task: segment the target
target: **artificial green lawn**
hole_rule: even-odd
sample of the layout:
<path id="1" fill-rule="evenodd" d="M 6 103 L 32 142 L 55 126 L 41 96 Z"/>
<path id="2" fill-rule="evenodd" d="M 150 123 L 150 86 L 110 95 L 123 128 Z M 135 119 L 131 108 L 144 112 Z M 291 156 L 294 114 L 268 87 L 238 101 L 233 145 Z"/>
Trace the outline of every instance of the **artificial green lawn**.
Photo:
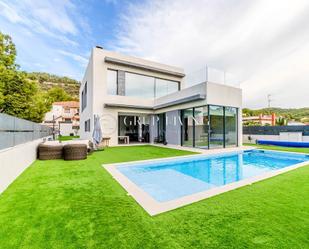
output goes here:
<path id="1" fill-rule="evenodd" d="M 67 141 L 72 140 L 76 138 L 79 138 L 79 136 L 59 136 L 58 139 L 60 141 Z"/>
<path id="2" fill-rule="evenodd" d="M 303 167 L 279 176 L 207 199 L 151 218 L 100 165 L 104 163 L 109 163 L 188 154 L 183 151 L 178 151 L 149 146 L 108 148 L 104 151 L 94 153 L 83 161 L 37 161 L 22 174 L 0 197 L 0 248 L 118 248 L 246 248 L 308 248 L 309 217 L 308 213 L 309 201 L 309 167 Z"/>

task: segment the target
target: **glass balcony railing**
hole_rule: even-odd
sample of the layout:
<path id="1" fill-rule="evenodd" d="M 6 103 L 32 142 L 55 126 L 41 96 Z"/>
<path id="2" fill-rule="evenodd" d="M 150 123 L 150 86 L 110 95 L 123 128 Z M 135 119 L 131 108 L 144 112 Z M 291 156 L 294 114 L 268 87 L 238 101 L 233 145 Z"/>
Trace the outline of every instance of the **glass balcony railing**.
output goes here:
<path id="1" fill-rule="evenodd" d="M 200 69 L 187 74 L 186 73 L 185 80 L 185 88 L 205 82 L 209 82 L 223 84 L 231 86 L 239 87 L 240 83 L 236 78 L 234 75 L 225 71 L 217 69 L 212 67 L 207 66 Z"/>

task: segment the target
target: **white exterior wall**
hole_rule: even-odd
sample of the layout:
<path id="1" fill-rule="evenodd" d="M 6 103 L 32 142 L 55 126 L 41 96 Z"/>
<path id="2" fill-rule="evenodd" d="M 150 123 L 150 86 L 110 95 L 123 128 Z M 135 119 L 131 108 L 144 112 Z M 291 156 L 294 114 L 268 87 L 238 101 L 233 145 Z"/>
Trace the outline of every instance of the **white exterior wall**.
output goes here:
<path id="1" fill-rule="evenodd" d="M 238 131 L 238 145 L 241 146 L 243 142 L 242 129 L 242 90 L 239 88 L 237 88 L 225 85 L 215 83 L 207 82 L 207 104 L 212 105 L 218 105 L 223 106 L 234 107 L 238 108 L 238 125 L 237 123 Z"/>
<path id="2" fill-rule="evenodd" d="M 103 136 L 110 137 L 110 145 L 118 145 L 118 113 L 153 113 L 150 111 L 138 109 L 116 108 L 105 108 L 104 103 L 113 103 L 131 105 L 138 105 L 153 106 L 154 101 L 141 98 L 137 98 L 125 96 L 115 96 L 107 95 L 107 69 L 122 70 L 154 77 L 163 78 L 168 80 L 179 81 L 181 86 L 182 82 L 180 77 L 169 75 L 163 73 L 148 71 L 141 69 L 104 62 L 105 56 L 127 61 L 171 71 L 183 73 L 182 69 L 145 60 L 138 58 L 123 55 L 102 49 L 94 48 L 82 83 L 80 89 L 80 100 L 85 81 L 88 81 L 88 99 L 87 108 L 83 111 L 81 111 L 80 126 L 80 135 L 82 139 L 91 139 L 93 126 L 93 115 L 97 114 L 101 116 L 101 123 L 103 132 Z M 91 132 L 84 132 L 84 123 L 89 117 L 91 120 Z"/>
<path id="3" fill-rule="evenodd" d="M 238 140 L 240 145 L 242 144 L 241 114 L 242 98 L 240 89 L 228 86 L 208 82 L 201 85 L 202 89 L 200 94 L 205 93 L 207 99 L 193 101 L 168 107 L 153 111 L 151 108 L 157 104 L 160 104 L 160 98 L 155 100 L 124 96 L 115 96 L 107 95 L 107 70 L 110 69 L 118 70 L 171 80 L 180 82 L 180 88 L 184 89 L 184 78 L 160 72 L 155 72 L 143 69 L 110 63 L 104 61 L 105 57 L 108 57 L 152 67 L 179 73 L 183 73 L 182 69 L 161 64 L 133 57 L 123 55 L 101 49 L 94 48 L 80 89 L 80 98 L 86 80 L 88 83 L 88 101 L 86 109 L 84 111 L 80 108 L 81 117 L 80 118 L 80 135 L 82 139 L 91 139 L 93 124 L 93 115 L 97 114 L 101 116 L 101 123 L 103 132 L 103 136 L 111 138 L 110 145 L 118 145 L 118 117 L 119 113 L 157 114 L 169 111 L 177 110 L 206 105 L 208 104 L 228 106 L 239 108 L 238 124 L 239 136 Z M 117 107 L 105 107 L 106 104 L 137 106 L 149 107 L 149 109 Z M 84 132 L 84 123 L 89 117 L 91 120 L 91 132 Z M 174 95 L 164 97 L 166 102 L 169 99 L 173 101 Z M 183 93 L 174 93 L 180 95 Z"/>
<path id="4" fill-rule="evenodd" d="M 92 51 L 86 71 L 83 79 L 80 86 L 79 98 L 80 100 L 80 138 L 83 139 L 91 139 L 92 135 L 93 125 L 93 105 L 94 101 L 93 96 L 93 51 Z M 86 81 L 87 83 L 87 103 L 86 107 L 83 111 L 82 109 L 82 92 L 84 88 Z M 85 121 L 87 120 L 90 119 L 90 123 L 91 131 L 89 132 L 85 132 Z"/>
<path id="5" fill-rule="evenodd" d="M 69 136 L 72 132 L 75 136 L 76 129 L 71 128 L 73 127 L 72 123 L 60 123 L 60 135 L 65 136 Z M 78 136 L 79 134 L 80 129 L 77 134 Z"/>
<path id="6" fill-rule="evenodd" d="M 62 115 L 63 113 L 63 107 L 60 105 L 52 105 L 52 110 L 46 113 L 45 116 L 44 120 L 47 121 L 52 121 L 53 119 L 53 115 L 56 118 Z"/>
<path id="7" fill-rule="evenodd" d="M 39 144 L 44 140 L 42 138 L 37 140 L 22 144 L 12 147 L 6 149 L 0 150 L 0 162 L 1 160 L 0 169 L 0 193 L 2 193 L 21 173 L 36 160 L 37 156 L 37 148 Z"/>

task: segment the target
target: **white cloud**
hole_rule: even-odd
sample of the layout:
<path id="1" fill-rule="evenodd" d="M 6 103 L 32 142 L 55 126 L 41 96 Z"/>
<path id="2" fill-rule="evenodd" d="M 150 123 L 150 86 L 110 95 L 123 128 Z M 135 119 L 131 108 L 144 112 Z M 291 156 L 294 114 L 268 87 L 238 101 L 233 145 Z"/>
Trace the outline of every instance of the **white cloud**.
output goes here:
<path id="1" fill-rule="evenodd" d="M 0 15 L 1 15 L 7 18 L 10 22 L 15 23 L 22 22 L 22 18 L 16 13 L 16 11 L 4 2 L 0 2 Z"/>
<path id="2" fill-rule="evenodd" d="M 62 33 L 77 34 L 78 30 L 73 21 L 68 13 L 70 11 L 74 11 L 75 7 L 69 0 L 65 1 L 61 0 L 43 0 L 39 1 L 31 0 L 27 0 L 25 3 L 25 7 L 31 9 L 31 13 L 33 17 L 41 22 L 45 26 L 58 31 Z"/>
<path id="3" fill-rule="evenodd" d="M 184 67 L 188 73 L 207 64 L 232 73 L 242 82 L 241 86 L 244 90 L 244 106 L 257 108 L 266 106 L 266 97 L 268 93 L 273 93 L 274 105 L 285 107 L 309 106 L 309 77 L 305 70 L 309 67 L 309 48 L 307 44 L 309 39 L 309 2 L 305 0 L 297 0 L 293 1 L 285 0 L 278 1 L 260 0 L 253 1 L 241 0 L 224 1 L 198 0 L 193 1 L 185 0 L 164 0 L 152 1 L 148 0 L 146 3 L 130 5 L 122 18 L 122 22 L 118 35 L 118 40 L 114 48 L 122 52 L 151 59 L 165 63 L 178 65 Z"/>
<path id="4" fill-rule="evenodd" d="M 81 15 L 82 10 L 77 8 L 70 0 L 44 0 L 40 1 L 28 0 L 0 0 L 0 31 L 10 35 L 17 47 L 17 61 L 21 66 L 22 70 L 33 71 L 44 71 L 59 75 L 74 76 L 75 79 L 80 79 L 87 62 L 86 59 L 78 55 L 78 53 L 83 53 L 84 44 L 79 44 L 80 40 L 88 38 L 91 32 L 87 19 Z M 78 32 L 82 30 L 86 32 Z"/>
<path id="5" fill-rule="evenodd" d="M 10 0 L 12 1 L 2 0 L 0 4 L 2 11 L 0 9 L 0 13 L 4 16 L 10 21 L 16 23 L 22 23 L 31 26 L 45 27 L 45 29 L 55 30 L 61 33 L 77 34 L 78 30 L 71 17 L 69 14 L 69 11 L 74 11 L 75 7 L 70 1 L 54 0 L 43 0 L 39 1 L 29 0 L 18 1 Z"/>
<path id="6" fill-rule="evenodd" d="M 69 16 L 68 11 L 75 11 L 75 6 L 69 1 L 50 0 L 36 1 L 32 0 L 16 1 L 13 0 L 9 1 L 3 0 L 0 3 L 0 14 L 12 23 L 23 25 L 30 32 L 48 36 L 67 45 L 78 46 L 77 42 L 74 41 L 66 36 L 67 34 L 74 35 L 78 34 L 78 30 L 71 17 Z M 84 25 L 85 27 L 85 20 L 81 19 Z"/>
<path id="7" fill-rule="evenodd" d="M 81 56 L 80 55 L 65 51 L 61 50 L 57 51 L 61 54 L 69 57 L 80 63 L 81 63 L 82 67 L 83 66 L 87 65 L 88 61 L 87 59 Z"/>

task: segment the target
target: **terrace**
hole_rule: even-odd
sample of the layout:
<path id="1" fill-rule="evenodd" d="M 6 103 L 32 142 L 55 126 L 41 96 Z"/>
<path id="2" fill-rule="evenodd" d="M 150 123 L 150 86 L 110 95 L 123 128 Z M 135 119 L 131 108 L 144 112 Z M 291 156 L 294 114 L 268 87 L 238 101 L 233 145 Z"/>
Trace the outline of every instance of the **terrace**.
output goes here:
<path id="1" fill-rule="evenodd" d="M 150 216 L 125 191 L 101 165 L 105 164 L 193 154 L 188 151 L 157 147 L 147 145 L 145 146 L 128 146 L 108 148 L 104 151 L 96 152 L 83 161 L 65 161 L 61 160 L 41 161 L 37 160 L 16 179 L 0 197 L 0 243 L 3 248 L 96 248 L 100 247 L 109 248 L 261 248 L 269 247 L 278 248 L 305 248 L 308 243 L 307 231 L 309 222 L 307 212 L 309 198 L 304 198 L 308 193 L 309 167 L 302 167 L 287 173 L 174 210 L 155 216 Z M 305 153 L 309 153 L 308 149 L 301 149 Z"/>

